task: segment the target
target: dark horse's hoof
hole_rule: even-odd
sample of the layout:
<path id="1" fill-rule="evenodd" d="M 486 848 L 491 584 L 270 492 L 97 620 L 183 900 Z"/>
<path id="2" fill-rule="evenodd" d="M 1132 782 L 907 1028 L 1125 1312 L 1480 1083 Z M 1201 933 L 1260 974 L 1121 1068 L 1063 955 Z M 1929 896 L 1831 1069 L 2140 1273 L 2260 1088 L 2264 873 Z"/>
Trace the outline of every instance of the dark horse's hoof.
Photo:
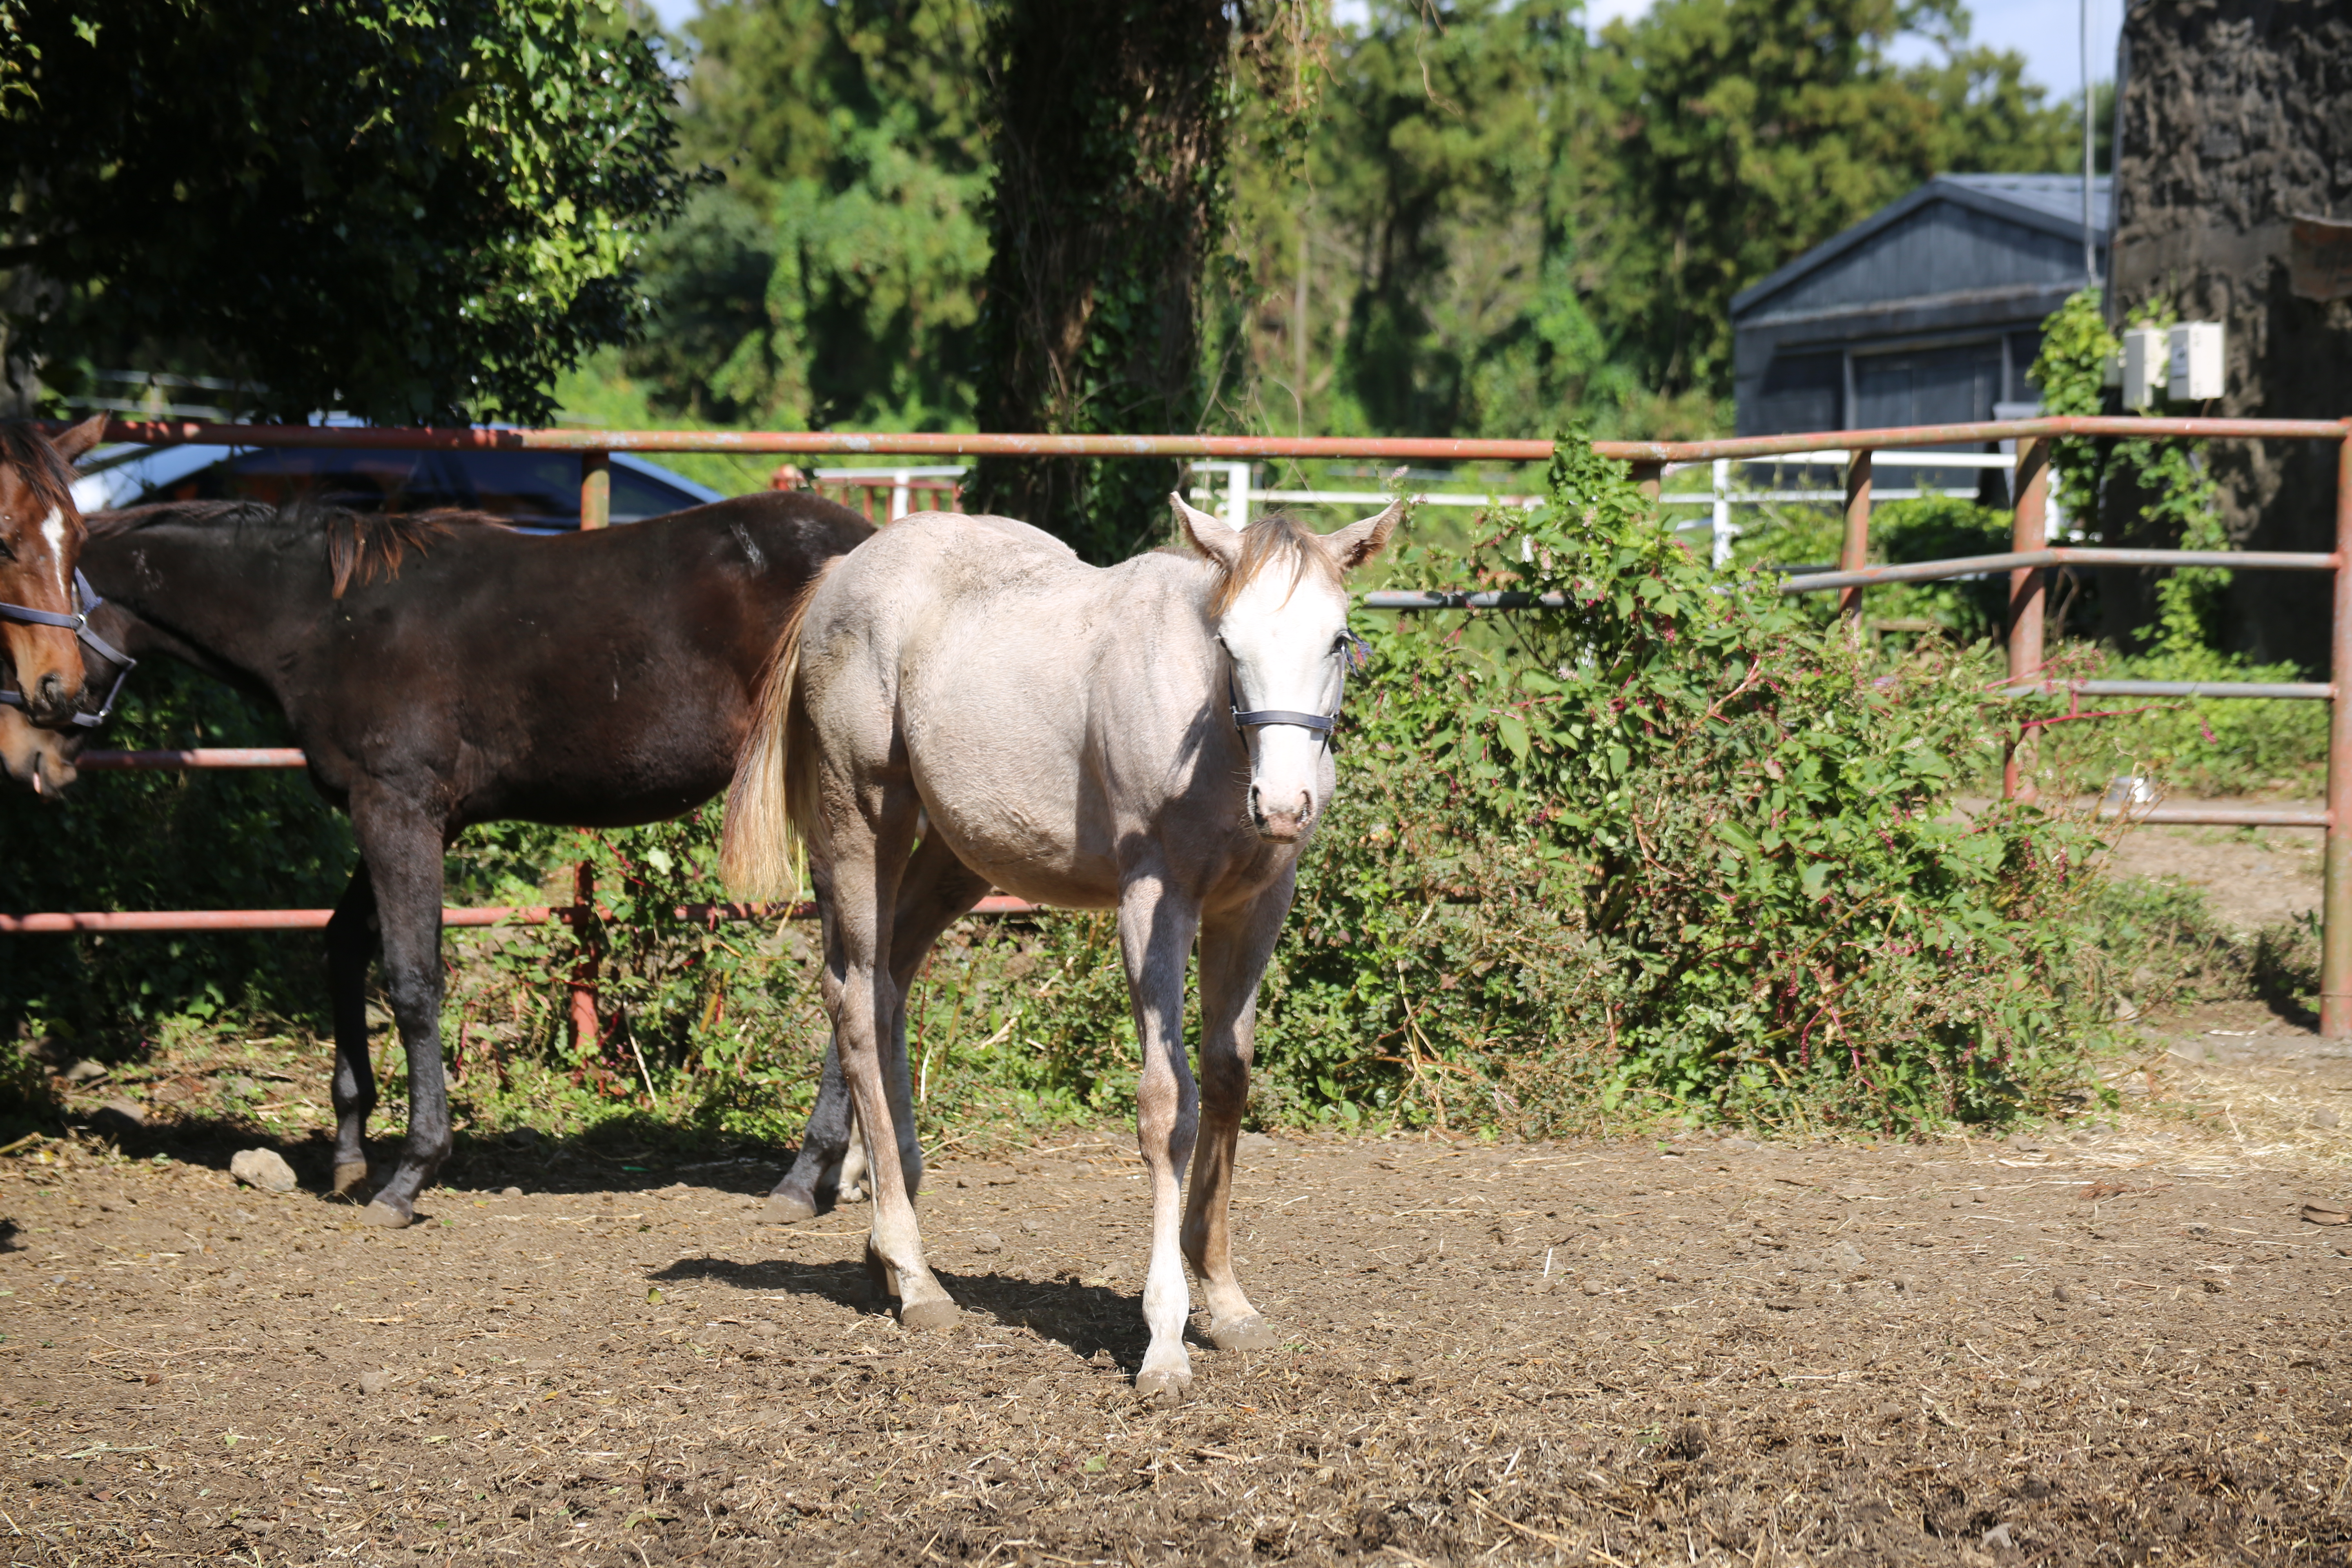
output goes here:
<path id="1" fill-rule="evenodd" d="M 389 1202 L 380 1195 L 365 1206 L 361 1216 L 362 1223 L 385 1228 L 406 1228 L 414 1223 L 412 1205 L 403 1203 Z"/>
<path id="2" fill-rule="evenodd" d="M 331 1181 L 331 1194 L 340 1198 L 354 1198 L 361 1194 L 370 1182 L 370 1168 L 364 1161 L 353 1163 L 339 1163 L 334 1165 Z"/>
<path id="3" fill-rule="evenodd" d="M 778 1192 L 771 1194 L 759 1215 L 763 1223 L 784 1225 L 796 1224 L 815 1217 L 818 1211 L 811 1201 L 797 1194 Z"/>

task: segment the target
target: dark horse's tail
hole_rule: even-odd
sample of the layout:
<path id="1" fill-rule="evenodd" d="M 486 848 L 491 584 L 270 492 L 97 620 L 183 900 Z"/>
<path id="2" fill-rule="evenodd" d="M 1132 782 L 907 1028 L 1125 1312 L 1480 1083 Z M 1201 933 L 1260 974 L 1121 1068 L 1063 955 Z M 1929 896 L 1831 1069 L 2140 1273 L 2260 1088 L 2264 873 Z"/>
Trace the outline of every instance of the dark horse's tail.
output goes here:
<path id="1" fill-rule="evenodd" d="M 728 794 L 719 863 L 723 882 L 736 896 L 757 900 L 798 900 L 802 889 L 802 847 L 793 820 L 789 767 L 789 737 L 794 713 L 802 629 L 816 592 L 842 557 L 835 556 L 818 568 L 792 607 L 762 685 L 752 721 L 740 751 Z"/>

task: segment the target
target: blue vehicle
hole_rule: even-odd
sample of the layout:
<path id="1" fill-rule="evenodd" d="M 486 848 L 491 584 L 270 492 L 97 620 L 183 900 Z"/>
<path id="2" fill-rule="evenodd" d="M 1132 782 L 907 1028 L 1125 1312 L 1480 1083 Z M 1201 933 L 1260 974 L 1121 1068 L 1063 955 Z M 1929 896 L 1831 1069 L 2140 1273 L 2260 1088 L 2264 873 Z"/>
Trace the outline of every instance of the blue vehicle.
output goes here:
<path id="1" fill-rule="evenodd" d="M 583 461 L 578 453 L 556 451 L 409 451 L 372 448 L 252 448 L 191 445 L 157 447 L 115 446 L 94 454 L 74 492 L 84 511 L 171 500 L 247 500 L 283 504 L 305 498 L 362 510 L 415 511 L 449 508 L 491 512 L 530 532 L 577 531 Z M 629 522 L 723 499 L 719 492 L 625 452 L 610 456 L 612 523 Z"/>

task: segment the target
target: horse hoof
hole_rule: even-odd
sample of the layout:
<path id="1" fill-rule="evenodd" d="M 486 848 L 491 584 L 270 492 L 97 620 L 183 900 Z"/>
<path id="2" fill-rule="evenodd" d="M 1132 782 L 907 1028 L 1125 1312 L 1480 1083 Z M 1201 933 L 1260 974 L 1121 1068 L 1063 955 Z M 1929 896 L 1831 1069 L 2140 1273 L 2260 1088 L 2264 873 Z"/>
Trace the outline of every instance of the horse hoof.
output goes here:
<path id="1" fill-rule="evenodd" d="M 797 1195 L 779 1193 L 771 1194 L 759 1215 L 762 1223 L 783 1225 L 797 1224 L 815 1217 L 818 1212 L 813 1202 Z"/>
<path id="2" fill-rule="evenodd" d="M 405 1228 L 413 1224 L 413 1211 L 405 1205 L 394 1205 L 379 1196 L 365 1206 L 361 1215 L 362 1223 L 386 1228 Z"/>
<path id="3" fill-rule="evenodd" d="M 1215 1323 L 1208 1330 L 1207 1338 L 1218 1350 L 1232 1352 L 1261 1352 L 1274 1349 L 1279 1342 L 1279 1336 L 1262 1315 L 1253 1314 L 1230 1323 Z"/>
<path id="4" fill-rule="evenodd" d="M 1149 1371 L 1139 1374 L 1136 1383 L 1137 1393 L 1141 1401 L 1165 1407 L 1180 1404 L 1189 1388 L 1190 1375 L 1169 1372 Z"/>
<path id="5" fill-rule="evenodd" d="M 370 1168 L 364 1161 L 353 1163 L 338 1163 L 333 1168 L 330 1188 L 331 1195 L 341 1198 L 356 1197 L 370 1181 Z"/>
<path id="6" fill-rule="evenodd" d="M 951 1300 L 943 1300 L 919 1303 L 902 1307 L 900 1316 L 902 1326 L 909 1331 L 923 1331 L 944 1330 L 952 1326 L 961 1315 L 960 1308 Z"/>

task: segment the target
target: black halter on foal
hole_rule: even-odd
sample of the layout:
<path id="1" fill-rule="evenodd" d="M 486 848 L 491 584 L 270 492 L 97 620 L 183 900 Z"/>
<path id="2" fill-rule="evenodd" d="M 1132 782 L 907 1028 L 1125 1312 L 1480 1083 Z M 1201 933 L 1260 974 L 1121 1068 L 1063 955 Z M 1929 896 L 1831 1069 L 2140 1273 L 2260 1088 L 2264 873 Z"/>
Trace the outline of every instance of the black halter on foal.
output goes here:
<path id="1" fill-rule="evenodd" d="M 1368 645 L 1349 630 L 1345 630 L 1341 633 L 1347 650 L 1343 656 L 1340 697 L 1332 712 L 1327 715 L 1280 710 L 1244 711 L 1239 709 L 1237 689 L 1230 662 L 1228 671 L 1229 706 L 1236 730 L 1244 731 L 1249 728 L 1283 725 L 1300 727 L 1319 733 L 1328 746 L 1345 700 L 1345 673 L 1349 665 L 1361 669 L 1369 658 Z"/>
<path id="2" fill-rule="evenodd" d="M 102 705 L 96 711 L 81 710 L 72 714 L 72 722 L 79 727 L 94 729 L 108 721 L 127 676 L 138 662 L 95 634 L 88 626 L 89 615 L 104 603 L 92 590 L 79 569 L 73 577 L 77 609 L 73 614 L 59 614 L 0 601 L 0 620 L 71 630 L 82 645 L 119 668 Z M 0 688 L 0 706 L 26 708 L 25 700 L 19 691 Z"/>

